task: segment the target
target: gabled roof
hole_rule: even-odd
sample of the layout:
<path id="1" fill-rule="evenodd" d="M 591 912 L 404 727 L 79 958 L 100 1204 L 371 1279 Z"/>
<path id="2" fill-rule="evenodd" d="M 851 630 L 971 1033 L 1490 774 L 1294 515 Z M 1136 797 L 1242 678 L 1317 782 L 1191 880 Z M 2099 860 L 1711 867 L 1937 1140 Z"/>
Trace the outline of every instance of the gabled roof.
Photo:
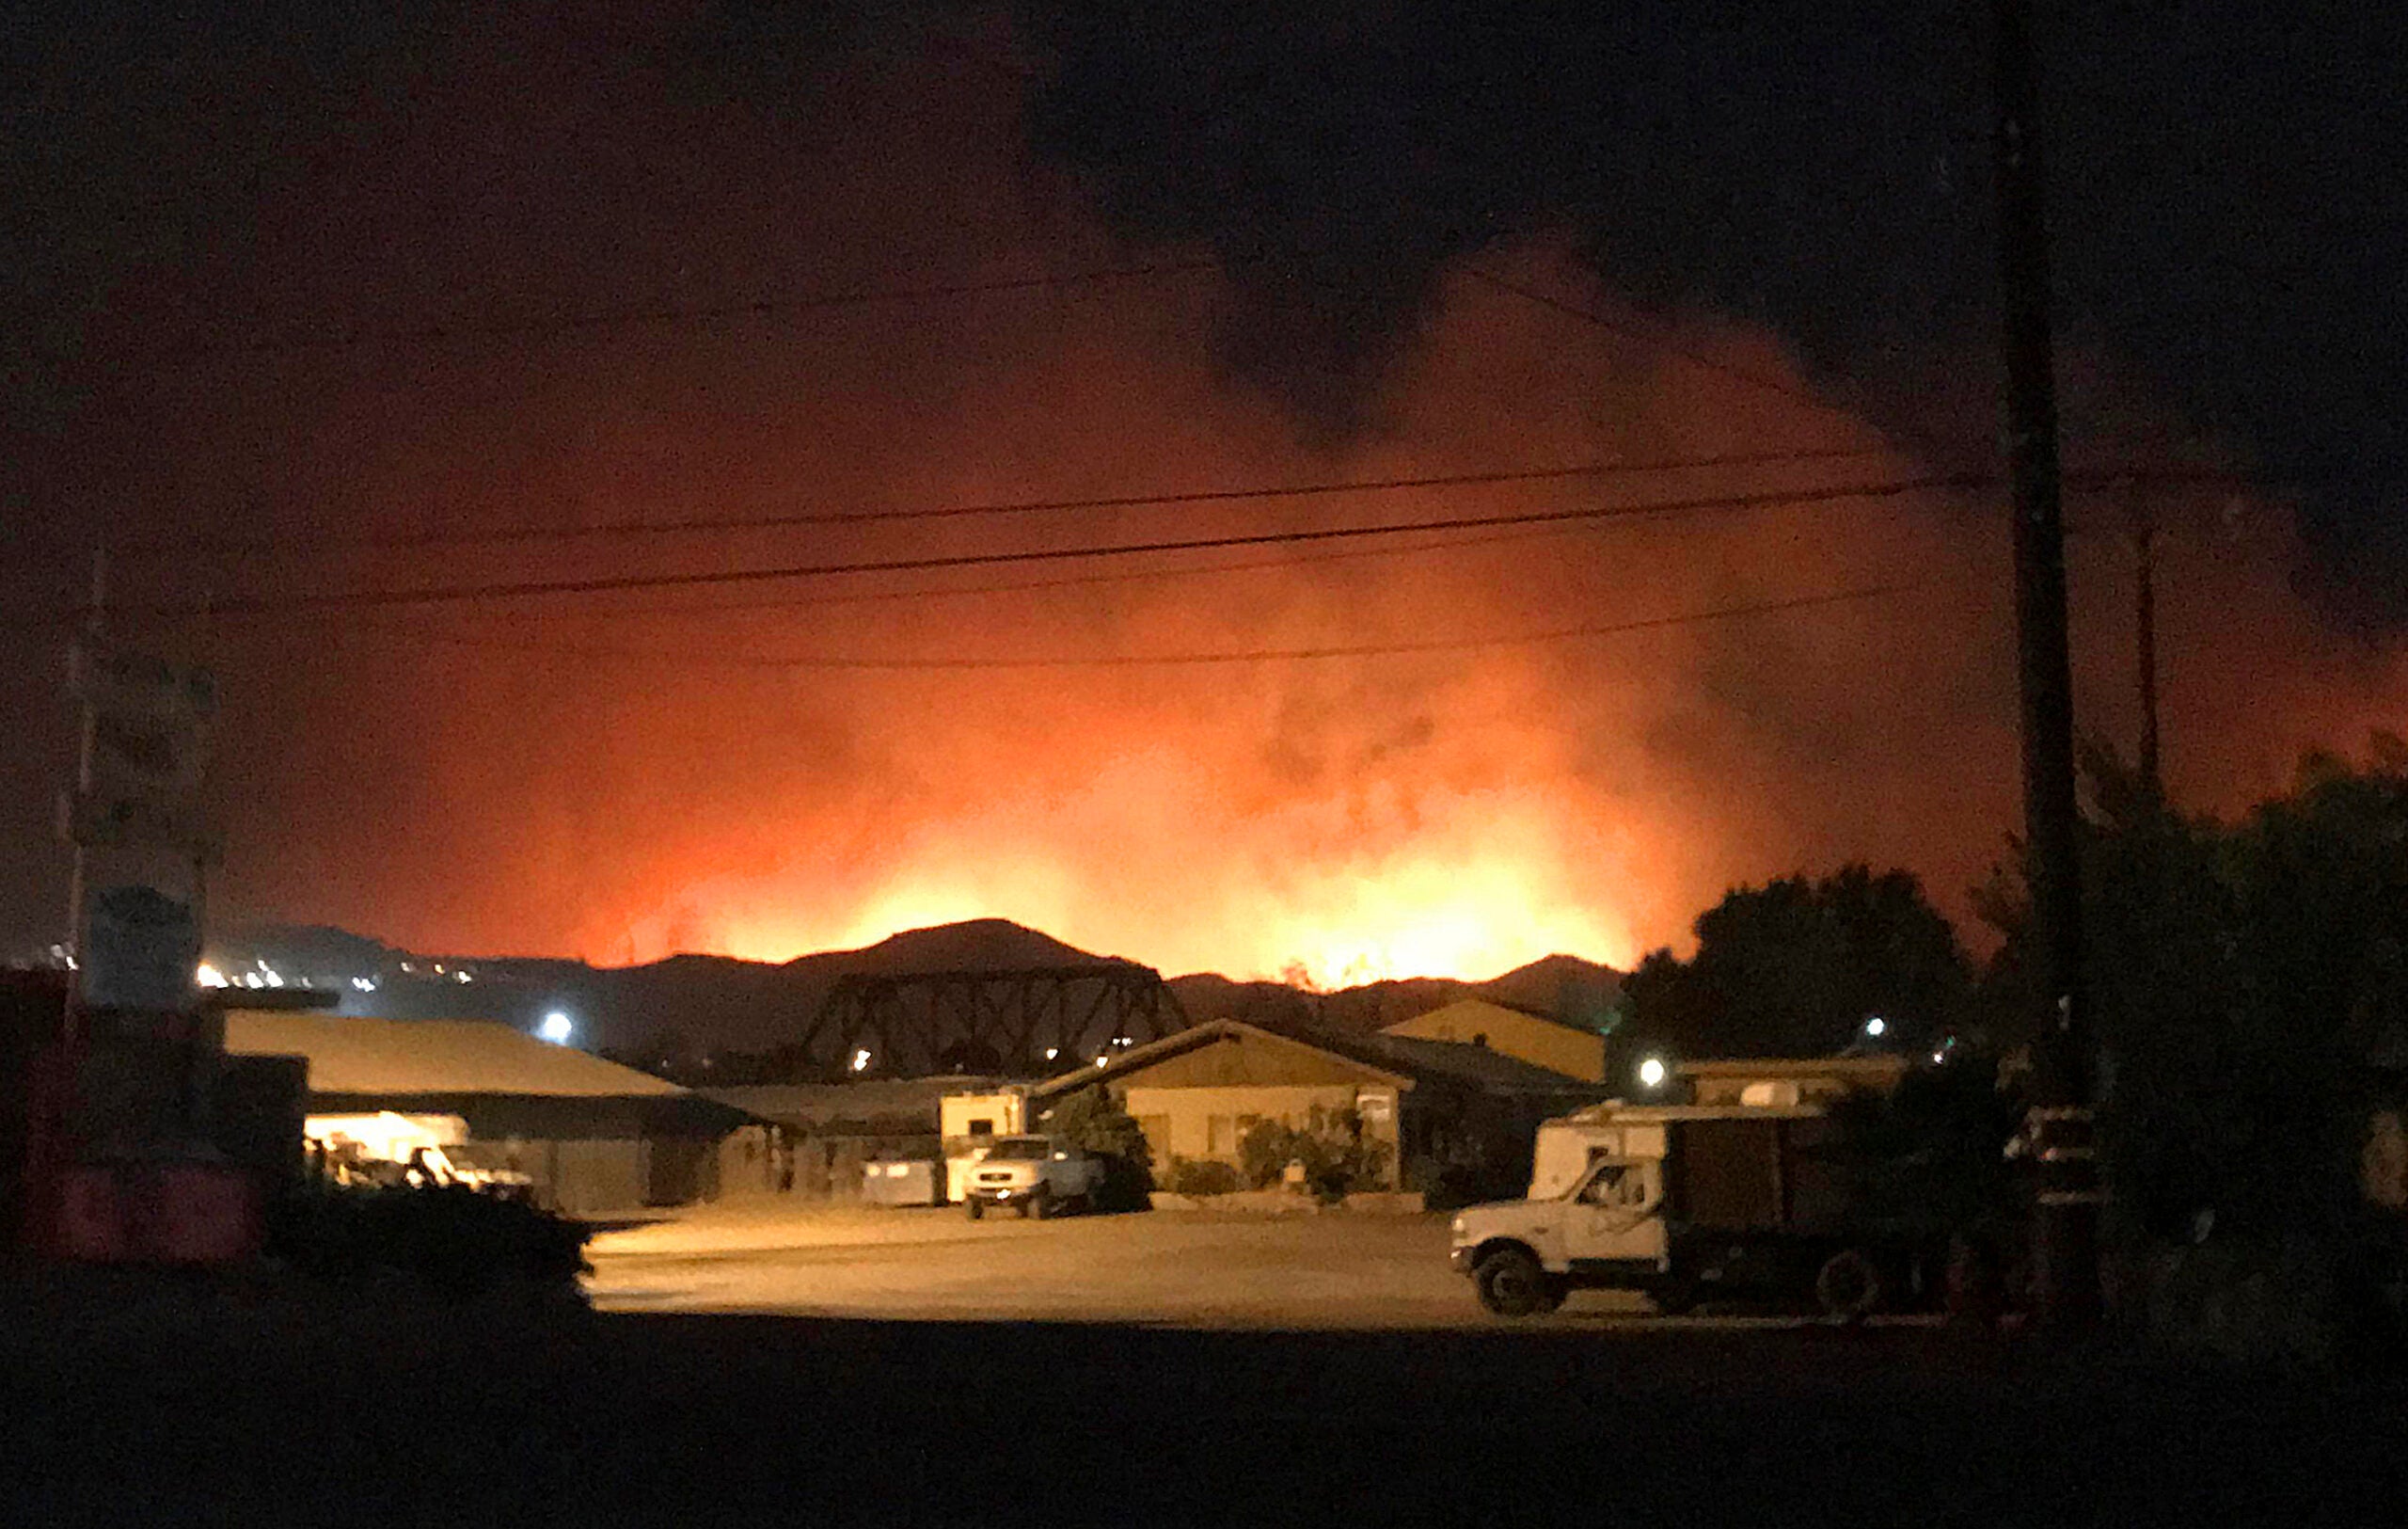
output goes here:
<path id="1" fill-rule="evenodd" d="M 1317 1049 L 1374 1074 L 1399 1088 L 1411 1088 L 1417 1079 L 1393 1058 L 1364 1043 L 1314 1032 L 1274 1029 L 1233 1019 L 1210 1021 L 1126 1051 L 1101 1067 L 1088 1066 L 1029 1087 L 1030 1099 L 1049 1098 L 1098 1083 L 1109 1083 L 1143 1068 L 1227 1041 L 1252 1038 Z"/>
<path id="2" fill-rule="evenodd" d="M 1381 1034 L 1377 1040 L 1383 1051 L 1423 1074 L 1437 1074 L 1503 1091 L 1528 1093 L 1580 1093 L 1593 1096 L 1601 1088 L 1583 1079 L 1532 1063 L 1488 1047 L 1463 1043 Z"/>
<path id="3" fill-rule="evenodd" d="M 482 1021 L 403 1020 L 235 1010 L 226 1014 L 226 1049 L 240 1055 L 296 1055 L 309 1059 L 309 1091 L 320 1095 L 373 1095 L 501 1094 L 570 1098 L 681 1097 L 690 1091 L 665 1080 L 566 1046 L 551 1044 L 505 1025 Z"/>
<path id="4" fill-rule="evenodd" d="M 1048 1098 L 1097 1083 L 1109 1083 L 1141 1069 L 1230 1039 L 1255 1038 L 1316 1049 L 1364 1070 L 1403 1090 L 1420 1083 L 1465 1085 L 1502 1092 L 1595 1095 L 1593 1087 L 1573 1077 L 1485 1048 L 1464 1043 L 1386 1035 L 1352 1036 L 1303 1028 L 1274 1028 L 1230 1018 L 1202 1024 L 1123 1053 L 1101 1067 L 1086 1067 L 1030 1087 L 1031 1099 Z"/>
<path id="5" fill-rule="evenodd" d="M 1580 1026 L 1569 1024 L 1549 1013 L 1519 1005 L 1477 995 L 1465 997 L 1386 1027 L 1381 1032 L 1389 1036 L 1407 1027 L 1418 1026 L 1441 1017 L 1459 1017 L 1470 1021 L 1485 1011 L 1543 1024 L 1575 1034 L 1594 1038 L 1598 1032 Z"/>

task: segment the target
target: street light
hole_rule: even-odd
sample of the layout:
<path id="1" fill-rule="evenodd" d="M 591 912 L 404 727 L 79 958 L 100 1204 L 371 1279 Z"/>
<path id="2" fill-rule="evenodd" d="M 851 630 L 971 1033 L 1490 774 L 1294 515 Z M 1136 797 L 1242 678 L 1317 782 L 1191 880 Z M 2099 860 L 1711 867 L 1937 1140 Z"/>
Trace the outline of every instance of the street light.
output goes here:
<path id="1" fill-rule="evenodd" d="M 554 1010 L 546 1013 L 540 1022 L 538 1034 L 541 1039 L 551 1043 L 564 1045 L 570 1042 L 575 1028 L 571 1016 L 562 1011 Z"/>
<path id="2" fill-rule="evenodd" d="M 1651 1056 L 1642 1060 L 1638 1070 L 1639 1080 L 1643 1087 L 1652 1090 L 1661 1087 L 1667 1078 L 1668 1071 L 1666 1064 L 1660 1058 Z"/>
<path id="3" fill-rule="evenodd" d="M 1864 1032 L 1867 1036 L 1877 1039 L 1883 1036 L 1888 1028 L 1886 1021 L 1882 1016 L 1874 1015 L 1867 1018 L 1863 1026 Z"/>
<path id="4" fill-rule="evenodd" d="M 865 1072 L 871 1064 L 873 1058 L 872 1053 L 866 1049 L 857 1049 L 850 1059 L 849 1070 L 857 1074 Z"/>

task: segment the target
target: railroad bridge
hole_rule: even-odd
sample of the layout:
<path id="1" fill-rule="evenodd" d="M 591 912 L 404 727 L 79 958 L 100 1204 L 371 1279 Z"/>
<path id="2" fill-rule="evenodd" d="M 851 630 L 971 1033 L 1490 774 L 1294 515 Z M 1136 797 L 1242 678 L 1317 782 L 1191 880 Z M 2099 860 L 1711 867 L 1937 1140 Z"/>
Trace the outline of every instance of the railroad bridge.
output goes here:
<path id="1" fill-rule="evenodd" d="M 1129 961 L 1054 966 L 844 976 L 832 987 L 800 1038 L 800 1049 L 816 1069 L 832 1076 L 909 1076 L 953 1073 L 1035 1077 L 1054 1075 L 1076 1062 L 1175 1033 L 1191 1024 L 1177 996 L 1154 969 Z"/>

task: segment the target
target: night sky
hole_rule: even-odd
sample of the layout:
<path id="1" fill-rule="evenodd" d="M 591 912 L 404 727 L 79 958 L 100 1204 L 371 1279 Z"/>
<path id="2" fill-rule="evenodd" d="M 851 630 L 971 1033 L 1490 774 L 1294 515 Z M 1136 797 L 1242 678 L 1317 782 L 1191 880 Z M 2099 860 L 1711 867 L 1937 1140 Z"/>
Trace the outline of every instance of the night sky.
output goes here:
<path id="1" fill-rule="evenodd" d="M 1808 492 L 1995 469 L 1999 425 L 1983 7 L 1082 4 L 365 7 L 13 8 L 7 15 L 0 576 L 8 607 L 0 764 L 0 946 L 55 938 L 68 864 L 49 824 L 73 755 L 60 627 L 106 537 L 117 629 L 217 669 L 228 699 L 214 789 L 230 845 L 215 916 L 334 922 L 425 949 L 647 959 L 682 948 L 772 957 L 988 913 L 1175 970 L 1485 976 L 1555 948 L 1627 964 L 1737 882 L 1861 858 L 1916 868 L 1954 914 L 2018 818 L 2004 506 L 1988 487 L 1221 551 L 382 605 L 362 593 L 754 571 Z M 2040 6 L 2068 459 L 2079 469 L 2216 470 L 2144 502 L 2162 526 L 2167 773 L 2184 804 L 2226 811 L 2284 784 L 2298 753 L 2398 725 L 2408 446 L 2401 23 L 2380 7 Z M 2131 747 L 2129 498 L 2092 491 L 2069 502 L 2080 724 Z M 930 518 L 929 510 L 1614 465 L 1654 471 Z"/>

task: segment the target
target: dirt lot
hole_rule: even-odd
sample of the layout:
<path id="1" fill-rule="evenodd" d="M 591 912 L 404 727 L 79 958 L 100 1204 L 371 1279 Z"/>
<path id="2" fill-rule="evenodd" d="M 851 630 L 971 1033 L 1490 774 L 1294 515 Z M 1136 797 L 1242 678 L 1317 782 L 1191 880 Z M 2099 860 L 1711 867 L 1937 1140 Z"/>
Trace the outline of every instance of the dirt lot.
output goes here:
<path id="1" fill-rule="evenodd" d="M 2408 1493 L 2398 1437 L 2408 1392 L 2398 1380 L 2190 1370 L 1915 1326 L 1873 1330 L 1636 1320 L 1595 1303 L 1534 1324 L 1490 1323 L 1442 1264 L 1443 1220 L 1331 1216 L 1275 1220 L 1184 1214 L 973 1226 L 957 1214 L 849 1212 L 768 1218 L 718 1213 L 610 1234 L 599 1250 L 599 1314 L 490 1302 L 459 1309 L 404 1290 L 316 1290 L 131 1275 L 77 1287 L 35 1282 L 0 1304 L 0 1412 L 10 1422 L 0 1522 L 600 1526 L 625 1523 L 946 1525 L 1461 1523 L 1766 1524 L 2357 1523 Z M 924 1320 L 929 1314 L 1023 1317 L 1051 1302 L 1080 1320 Z"/>
<path id="2" fill-rule="evenodd" d="M 972 1222 L 958 1209 L 704 1207 L 655 1224 L 596 1236 L 589 1289 L 600 1311 L 756 1314 L 893 1319 L 1027 1320 L 1271 1329 L 1422 1329 L 1497 1326 L 1447 1265 L 1447 1218 L 1344 1212 L 1279 1215 L 1177 1211 L 1030 1222 L 1008 1217 Z M 1649 1316 L 1640 1298 L 1617 1292 L 1583 1292 L 1541 1326 L 1623 1325 Z M 1701 1319 L 1713 1327 L 1768 1325 L 1778 1319 L 1723 1316 Z"/>
<path id="3" fill-rule="evenodd" d="M 972 1221 L 958 1209 L 836 1208 L 745 1212 L 707 1208 L 654 1226 L 603 1234 L 593 1243 L 591 1294 L 604 1311 L 739 1312 L 878 1317 L 1099 1321 L 1270 1327 L 1447 1326 L 1480 1316 L 1466 1282 L 1447 1268 L 1445 1218 L 1329 1214 L 1253 1215 L 1195 1212 L 1065 1218 L 1037 1223 L 1008 1217 Z"/>

